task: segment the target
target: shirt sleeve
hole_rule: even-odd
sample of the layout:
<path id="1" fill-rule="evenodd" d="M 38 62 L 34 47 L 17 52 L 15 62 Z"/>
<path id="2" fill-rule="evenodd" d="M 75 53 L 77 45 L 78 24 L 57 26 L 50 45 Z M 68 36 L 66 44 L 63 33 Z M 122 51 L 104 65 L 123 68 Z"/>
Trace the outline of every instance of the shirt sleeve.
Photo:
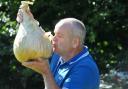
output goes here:
<path id="1" fill-rule="evenodd" d="M 71 71 L 69 75 L 65 80 L 63 84 L 63 85 L 62 89 L 95 89 L 92 87 L 96 86 L 94 85 L 95 79 L 94 80 L 95 76 L 95 75 L 91 68 L 87 66 L 80 66 L 76 67 L 73 71 Z"/>
<path id="2" fill-rule="evenodd" d="M 50 68 L 52 72 L 53 74 L 54 72 L 54 71 L 57 65 L 59 58 L 59 56 L 55 53 L 53 53 L 53 54 L 49 61 Z"/>

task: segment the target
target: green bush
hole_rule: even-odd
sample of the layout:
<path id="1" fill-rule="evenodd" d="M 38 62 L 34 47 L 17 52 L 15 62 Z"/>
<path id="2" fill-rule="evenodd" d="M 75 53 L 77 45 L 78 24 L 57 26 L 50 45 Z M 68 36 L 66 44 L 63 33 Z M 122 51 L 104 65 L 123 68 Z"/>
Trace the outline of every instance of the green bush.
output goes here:
<path id="1" fill-rule="evenodd" d="M 128 64 L 128 60 L 127 62 L 128 56 L 127 57 L 128 43 L 128 28 L 127 5 L 127 1 L 125 0 L 72 0 L 36 0 L 33 6 L 30 6 L 32 12 L 35 18 L 39 21 L 41 26 L 47 31 L 53 31 L 54 27 L 54 26 L 60 19 L 68 17 L 74 17 L 81 20 L 85 23 L 87 30 L 87 36 L 85 42 L 85 44 L 89 46 L 89 50 L 90 52 L 93 56 L 99 67 L 101 75 L 102 74 L 109 73 L 109 70 L 112 69 L 118 68 L 118 64 L 122 69 L 124 62 L 127 66 Z M 0 3 L 0 71 L 1 69 L 0 74 L 1 74 L 0 79 L 0 89 L 42 89 L 43 86 L 44 88 L 42 76 L 36 73 L 35 72 L 24 67 L 18 62 L 14 56 L 13 51 L 13 42 L 18 29 L 18 25 L 15 19 L 16 19 L 16 15 L 19 8 L 20 2 L 19 0 L 12 0 L 14 1 L 8 0 L 1 0 Z"/>

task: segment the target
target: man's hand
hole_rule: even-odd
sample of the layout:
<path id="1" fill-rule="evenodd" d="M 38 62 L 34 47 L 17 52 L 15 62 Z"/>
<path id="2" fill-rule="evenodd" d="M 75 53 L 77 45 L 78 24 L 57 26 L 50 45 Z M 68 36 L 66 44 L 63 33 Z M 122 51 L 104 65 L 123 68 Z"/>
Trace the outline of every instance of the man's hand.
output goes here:
<path id="1" fill-rule="evenodd" d="M 24 14 L 27 14 L 29 16 L 33 19 L 34 19 L 34 17 L 30 10 L 27 10 L 19 9 L 17 15 L 17 19 L 16 17 L 17 22 L 21 23 L 22 21 L 23 23 L 24 15 Z M 25 15 L 25 16 L 26 16 L 27 15 Z"/>
<path id="2" fill-rule="evenodd" d="M 23 23 L 23 14 L 20 8 L 17 14 L 17 19 L 16 17 L 17 22 L 21 23 L 22 21 Z"/>
<path id="3" fill-rule="evenodd" d="M 44 74 L 48 74 L 46 73 L 50 71 L 48 60 L 49 59 L 45 59 L 39 58 L 33 61 L 27 62 L 23 62 L 22 65 L 31 69 L 43 75 Z"/>

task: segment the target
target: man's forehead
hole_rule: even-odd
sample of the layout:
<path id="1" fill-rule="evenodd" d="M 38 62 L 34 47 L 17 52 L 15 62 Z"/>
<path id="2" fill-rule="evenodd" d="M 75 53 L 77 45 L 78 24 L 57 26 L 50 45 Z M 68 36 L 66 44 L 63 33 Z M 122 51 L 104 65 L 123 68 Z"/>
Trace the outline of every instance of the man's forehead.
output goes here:
<path id="1" fill-rule="evenodd" d="M 67 31 L 72 29 L 72 28 L 71 24 L 67 23 L 66 23 L 62 25 L 60 25 L 55 27 L 54 32 L 59 31 Z"/>
<path id="2" fill-rule="evenodd" d="M 61 27 L 61 28 L 56 29 L 55 28 L 54 33 L 60 34 L 64 35 L 62 34 L 67 34 L 71 32 L 71 30 L 70 29 L 65 27 Z"/>

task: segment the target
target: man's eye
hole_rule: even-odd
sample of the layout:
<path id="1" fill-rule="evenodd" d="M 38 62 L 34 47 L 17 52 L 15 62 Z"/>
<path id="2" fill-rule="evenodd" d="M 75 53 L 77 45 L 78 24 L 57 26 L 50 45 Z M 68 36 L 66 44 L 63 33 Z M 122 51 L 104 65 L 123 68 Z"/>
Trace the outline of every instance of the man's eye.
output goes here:
<path id="1" fill-rule="evenodd" d="M 60 38 L 62 38 L 62 36 L 60 35 L 57 36 Z"/>
<path id="2" fill-rule="evenodd" d="M 63 38 L 63 35 L 59 34 L 57 34 L 53 35 L 59 38 Z"/>

